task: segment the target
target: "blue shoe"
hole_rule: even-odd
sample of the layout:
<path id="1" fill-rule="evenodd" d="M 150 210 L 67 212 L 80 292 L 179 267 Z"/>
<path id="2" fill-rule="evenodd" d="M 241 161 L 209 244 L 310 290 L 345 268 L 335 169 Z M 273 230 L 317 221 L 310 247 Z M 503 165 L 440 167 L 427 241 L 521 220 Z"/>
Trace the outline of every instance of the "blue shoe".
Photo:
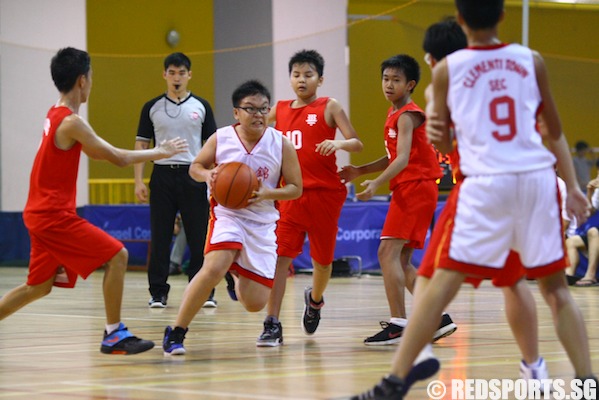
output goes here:
<path id="1" fill-rule="evenodd" d="M 183 345 L 183 342 L 188 329 L 183 329 L 178 327 L 172 328 L 168 325 L 165 330 L 163 341 L 163 345 L 164 355 L 183 355 L 187 352 Z"/>
<path id="2" fill-rule="evenodd" d="M 227 290 L 230 297 L 233 301 L 238 301 L 237 295 L 235 291 L 235 282 L 233 277 L 230 272 L 226 272 L 225 279 L 227 283 Z"/>
<path id="3" fill-rule="evenodd" d="M 124 324 L 120 323 L 119 327 L 110 334 L 104 333 L 104 338 L 101 345 L 101 352 L 107 354 L 116 354 L 127 355 L 140 353 L 152 349 L 154 346 L 154 342 L 141 339 L 130 333 Z"/>
<path id="4" fill-rule="evenodd" d="M 417 381 L 428 379 L 438 372 L 440 368 L 440 362 L 435 356 L 432 351 L 432 347 L 429 343 L 423 349 L 416 358 L 410 371 L 405 379 L 405 386 L 406 392 Z"/>

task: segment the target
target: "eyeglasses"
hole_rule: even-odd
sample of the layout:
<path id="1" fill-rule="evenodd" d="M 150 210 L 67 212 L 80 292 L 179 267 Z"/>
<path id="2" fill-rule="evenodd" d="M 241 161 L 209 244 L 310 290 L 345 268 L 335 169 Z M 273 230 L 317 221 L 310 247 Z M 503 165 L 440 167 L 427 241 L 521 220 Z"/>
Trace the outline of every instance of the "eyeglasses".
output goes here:
<path id="1" fill-rule="evenodd" d="M 234 108 L 241 109 L 252 115 L 259 113 L 263 115 L 267 115 L 270 111 L 272 107 L 266 106 L 262 107 L 258 108 L 258 107 L 249 106 L 247 107 L 236 107 Z"/>

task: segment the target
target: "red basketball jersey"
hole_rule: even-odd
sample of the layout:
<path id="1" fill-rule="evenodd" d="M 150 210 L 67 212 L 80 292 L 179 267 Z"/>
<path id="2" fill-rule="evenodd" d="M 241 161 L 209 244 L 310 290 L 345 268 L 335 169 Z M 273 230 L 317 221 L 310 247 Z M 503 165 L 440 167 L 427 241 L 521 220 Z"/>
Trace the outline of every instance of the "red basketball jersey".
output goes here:
<path id="1" fill-rule="evenodd" d="M 443 176 L 441 168 L 438 162 L 435 150 L 431 144 L 427 141 L 425 130 L 425 122 L 414 129 L 412 136 L 412 143 L 408 163 L 407 165 L 400 173 L 390 180 L 389 186 L 392 191 L 399 183 L 416 180 L 420 180 L 439 179 Z M 394 112 L 393 107 L 390 107 L 384 129 L 385 144 L 390 163 L 397 158 L 397 125 L 399 117 L 404 113 L 409 112 L 424 114 L 423 110 L 412 101 L 398 110 Z"/>
<path id="2" fill-rule="evenodd" d="M 56 131 L 64 118 L 73 113 L 68 107 L 58 107 L 54 106 L 49 111 L 45 120 L 43 136 L 35 159 L 30 177 L 29 197 L 24 211 L 25 213 L 54 211 L 61 210 L 75 211 L 76 205 L 76 185 L 81 149 L 81 145 L 78 141 L 71 149 L 63 150 L 56 147 L 55 142 Z"/>
<path id="3" fill-rule="evenodd" d="M 328 156 L 323 156 L 315 151 L 316 145 L 327 139 L 335 139 L 336 128 L 328 126 L 325 119 L 325 110 L 329 97 L 322 97 L 301 108 L 292 108 L 291 105 L 294 100 L 278 101 L 276 109 L 276 129 L 282 131 L 285 136 L 291 140 L 297 152 L 302 172 L 303 184 L 304 189 L 324 188 L 331 189 L 343 186 L 338 175 L 335 154 Z"/>

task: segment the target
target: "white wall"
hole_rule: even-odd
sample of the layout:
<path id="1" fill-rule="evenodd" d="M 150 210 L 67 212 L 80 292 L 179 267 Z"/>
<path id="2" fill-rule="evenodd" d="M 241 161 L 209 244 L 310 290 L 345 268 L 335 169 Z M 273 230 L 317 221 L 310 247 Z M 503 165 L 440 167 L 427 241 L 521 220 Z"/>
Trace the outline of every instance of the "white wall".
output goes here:
<path id="1" fill-rule="evenodd" d="M 328 96 L 338 99 L 349 116 L 349 85 L 347 47 L 347 0 L 304 0 L 300 2 L 293 0 L 276 0 L 271 2 L 273 7 L 272 17 L 273 31 L 274 81 L 273 96 L 275 100 L 289 99 L 296 98 L 289 84 L 288 62 L 291 56 L 300 49 L 315 49 L 325 58 L 324 81 L 318 92 L 319 96 Z M 344 165 L 349 164 L 349 153 L 340 150 L 337 154 L 337 165 Z"/>
<path id="2" fill-rule="evenodd" d="M 0 0 L 0 211 L 22 211 L 27 200 L 30 171 L 41 137 L 44 118 L 49 108 L 59 97 L 51 79 L 49 66 L 51 58 L 59 48 L 70 46 L 86 50 L 86 0 Z M 88 159 L 83 155 L 79 169 L 77 206 L 88 204 Z M 87 119 L 87 108 L 83 107 L 80 112 L 83 117 Z"/>

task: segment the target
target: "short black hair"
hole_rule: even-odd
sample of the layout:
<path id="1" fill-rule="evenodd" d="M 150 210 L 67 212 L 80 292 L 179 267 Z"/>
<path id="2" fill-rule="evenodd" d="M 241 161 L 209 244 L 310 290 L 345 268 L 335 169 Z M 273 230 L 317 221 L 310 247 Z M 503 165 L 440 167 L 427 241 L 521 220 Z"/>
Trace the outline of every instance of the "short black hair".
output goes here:
<path id="1" fill-rule="evenodd" d="M 184 54 L 180 52 L 176 52 L 167 56 L 164 60 L 164 70 L 166 71 L 169 66 L 179 67 L 184 66 L 189 72 L 191 69 L 191 62 L 189 58 Z"/>
<path id="2" fill-rule="evenodd" d="M 420 68 L 418 62 L 412 57 L 408 55 L 404 54 L 400 54 L 391 57 L 385 60 L 381 64 L 381 77 L 387 68 L 396 69 L 402 72 L 406 77 L 408 81 L 414 81 L 417 83 L 411 91 L 411 93 L 418 83 L 420 79 Z"/>
<path id="3" fill-rule="evenodd" d="M 431 55 L 435 60 L 440 61 L 448 55 L 460 49 L 467 47 L 467 38 L 462 29 L 453 17 L 449 17 L 432 25 L 426 30 L 423 42 L 423 50 Z"/>
<path id="4" fill-rule="evenodd" d="M 464 19 L 469 28 L 476 30 L 492 28 L 498 24 L 504 8 L 504 0 L 455 0 L 455 4 L 457 9 Z"/>
<path id="5" fill-rule="evenodd" d="M 291 74 L 294 64 L 302 64 L 307 63 L 312 65 L 316 70 L 320 78 L 323 76 L 324 66 L 324 59 L 318 51 L 314 50 L 302 50 L 297 52 L 290 58 L 288 67 L 289 69 L 289 73 Z"/>
<path id="6" fill-rule="evenodd" d="M 257 80 L 248 80 L 237 87 L 234 91 L 232 95 L 232 99 L 233 107 L 238 107 L 243 99 L 249 96 L 258 95 L 262 95 L 267 97 L 269 104 L 271 100 L 271 96 L 269 91 L 262 83 Z"/>
<path id="7" fill-rule="evenodd" d="M 576 142 L 575 147 L 576 151 L 582 151 L 587 149 L 590 147 L 588 143 L 585 141 L 581 140 L 581 141 Z"/>
<path id="8" fill-rule="evenodd" d="M 89 54 L 85 51 L 76 49 L 71 47 L 67 47 L 59 50 L 52 58 L 50 66 L 52 78 L 57 89 L 62 93 L 66 93 L 73 89 L 78 78 L 82 75 L 88 76 L 91 66 L 91 62 Z"/>

